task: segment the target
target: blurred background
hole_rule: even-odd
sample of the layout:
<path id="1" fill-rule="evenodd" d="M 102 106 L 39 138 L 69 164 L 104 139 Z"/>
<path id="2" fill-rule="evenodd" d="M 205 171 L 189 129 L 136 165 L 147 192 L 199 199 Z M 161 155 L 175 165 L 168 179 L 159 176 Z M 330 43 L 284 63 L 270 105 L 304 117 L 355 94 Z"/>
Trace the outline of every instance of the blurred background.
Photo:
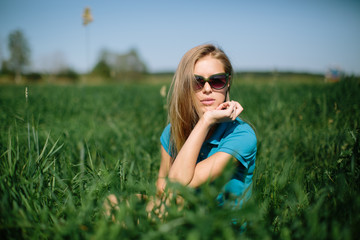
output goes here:
<path id="1" fill-rule="evenodd" d="M 60 81 L 65 79 L 73 81 L 103 81 L 107 79 L 144 79 L 144 75 L 172 73 L 185 52 L 194 46 L 205 43 L 213 43 L 222 47 L 229 56 L 237 72 L 303 72 L 336 78 L 341 74 L 360 75 L 360 1 L 350 0 L 287 1 L 283 0 L 267 1 L 237 1 L 233 0 L 217 1 L 167 1 L 163 0 L 145 1 L 72 1 L 68 0 L 51 2 L 44 0 L 33 1 L 17 0 L 1 0 L 0 5 L 0 44 L 1 82 L 41 81 L 46 80 Z"/>

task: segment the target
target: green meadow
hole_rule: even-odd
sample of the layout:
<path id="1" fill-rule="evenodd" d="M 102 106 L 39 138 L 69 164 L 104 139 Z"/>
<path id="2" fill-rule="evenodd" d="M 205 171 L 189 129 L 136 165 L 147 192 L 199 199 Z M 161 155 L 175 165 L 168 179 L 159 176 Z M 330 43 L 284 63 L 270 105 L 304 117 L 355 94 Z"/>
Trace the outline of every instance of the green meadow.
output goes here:
<path id="1" fill-rule="evenodd" d="M 355 239 L 360 236 L 360 152 L 359 148 L 360 132 L 360 83 L 358 79 L 348 78 L 336 83 L 328 83 L 306 76 L 300 81 L 281 79 L 254 80 L 252 76 L 239 76 L 231 89 L 231 98 L 240 102 L 245 109 L 240 116 L 254 126 L 258 139 L 258 148 L 252 198 L 240 209 L 233 209 L 228 206 L 218 207 L 215 198 L 231 172 L 229 168 L 215 183 L 204 184 L 199 192 L 174 184 L 173 188 L 185 198 L 185 204 L 181 210 L 174 203 L 166 207 L 167 215 L 162 219 L 148 217 L 145 209 L 147 201 L 137 199 L 133 194 L 142 193 L 150 196 L 155 194 L 155 183 L 160 162 L 160 135 L 167 122 L 166 98 L 160 94 L 163 85 L 168 89 L 170 80 L 156 83 L 126 83 L 99 85 L 52 85 L 42 84 L 25 86 L 1 85 L 0 90 L 0 234 L 5 239 Z M 114 222 L 103 214 L 103 201 L 111 193 L 122 199 Z"/>

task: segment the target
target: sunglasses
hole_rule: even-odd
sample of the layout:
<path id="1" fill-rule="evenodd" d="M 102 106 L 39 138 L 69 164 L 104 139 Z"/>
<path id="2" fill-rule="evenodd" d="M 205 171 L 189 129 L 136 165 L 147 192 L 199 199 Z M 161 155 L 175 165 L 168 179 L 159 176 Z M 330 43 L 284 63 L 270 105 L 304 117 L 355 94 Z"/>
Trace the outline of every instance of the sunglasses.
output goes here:
<path id="1" fill-rule="evenodd" d="M 208 78 L 205 78 L 201 76 L 197 75 L 195 75 L 195 81 L 196 79 L 195 88 L 197 90 L 199 90 L 203 88 L 206 82 L 207 82 L 210 84 L 211 88 L 218 90 L 223 89 L 227 84 L 228 83 L 230 74 L 226 73 L 219 73 L 217 74 L 212 75 Z"/>

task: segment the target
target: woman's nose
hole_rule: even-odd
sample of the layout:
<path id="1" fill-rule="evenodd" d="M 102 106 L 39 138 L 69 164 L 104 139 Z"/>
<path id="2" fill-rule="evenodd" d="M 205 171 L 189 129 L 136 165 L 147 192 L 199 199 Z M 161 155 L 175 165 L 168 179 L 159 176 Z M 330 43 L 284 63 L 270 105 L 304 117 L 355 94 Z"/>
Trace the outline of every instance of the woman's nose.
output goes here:
<path id="1" fill-rule="evenodd" d="M 204 92 L 211 92 L 212 90 L 211 86 L 210 85 L 208 82 L 205 82 L 203 89 Z"/>

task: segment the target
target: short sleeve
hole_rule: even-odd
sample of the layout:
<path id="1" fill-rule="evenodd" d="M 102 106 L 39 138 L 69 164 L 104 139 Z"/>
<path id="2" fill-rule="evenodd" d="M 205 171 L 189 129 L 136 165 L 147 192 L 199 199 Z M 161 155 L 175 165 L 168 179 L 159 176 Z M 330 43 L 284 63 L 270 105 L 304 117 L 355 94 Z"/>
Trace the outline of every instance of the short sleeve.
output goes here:
<path id="1" fill-rule="evenodd" d="M 164 129 L 161 135 L 160 140 L 161 144 L 168 154 L 171 156 L 170 145 L 170 124 L 168 124 Z"/>
<path id="2" fill-rule="evenodd" d="M 248 169 L 251 162 L 255 161 L 257 149 L 257 141 L 255 133 L 253 129 L 246 123 L 241 121 L 242 122 L 234 122 L 233 126 L 226 131 L 223 138 L 220 142 L 218 151 L 225 152 L 233 156 L 240 161 L 242 165 Z"/>

